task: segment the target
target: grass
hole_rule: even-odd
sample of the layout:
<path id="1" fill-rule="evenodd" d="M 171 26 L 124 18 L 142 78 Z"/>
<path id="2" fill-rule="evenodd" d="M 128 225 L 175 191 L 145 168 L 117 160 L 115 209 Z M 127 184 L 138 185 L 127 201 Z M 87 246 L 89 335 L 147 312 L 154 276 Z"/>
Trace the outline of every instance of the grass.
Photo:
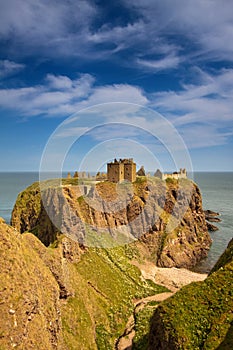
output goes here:
<path id="1" fill-rule="evenodd" d="M 63 315 L 64 335 L 69 349 L 73 349 L 80 348 L 80 344 L 82 344 L 82 349 L 98 349 L 105 350 L 113 349 L 115 341 L 123 332 L 127 321 L 134 308 L 133 304 L 133 300 L 162 292 L 166 289 L 156 285 L 150 281 L 143 281 L 139 269 L 130 264 L 127 255 L 129 251 L 129 247 L 118 247 L 113 249 L 90 248 L 86 253 L 82 255 L 81 261 L 75 265 L 75 269 L 71 274 L 73 277 L 73 286 L 75 293 L 68 305 L 64 306 L 62 313 Z M 86 345 L 80 342 L 82 338 L 86 340 Z M 72 309 L 72 319 L 68 318 Z"/>
<path id="2" fill-rule="evenodd" d="M 203 282 L 193 283 L 184 287 L 172 297 L 162 303 L 158 307 L 152 320 L 153 328 L 153 333 L 156 338 L 156 333 L 161 331 L 161 329 L 158 330 L 158 324 L 163 324 L 163 339 L 171 339 L 175 349 L 219 349 L 223 348 L 224 344 L 229 344 L 229 340 L 232 334 L 233 314 L 233 292 L 232 288 L 233 282 L 233 273 L 232 244 L 225 256 L 224 263 L 222 266 L 218 264 L 219 269 L 214 272 Z M 231 338 L 231 346 L 233 342 L 233 338 Z"/>
<path id="3" fill-rule="evenodd" d="M 55 240 L 46 251 L 60 267 L 55 271 L 58 275 L 61 271 L 65 274 L 73 293 L 61 306 L 62 330 L 64 349 L 96 349 L 105 350 L 113 349 L 115 341 L 119 336 L 123 334 L 126 323 L 134 308 L 134 301 L 151 295 L 166 291 L 163 287 L 156 285 L 149 280 L 143 280 L 137 267 L 131 265 L 130 260 L 138 260 L 140 256 L 136 244 L 123 245 L 124 236 L 119 234 L 118 242 L 108 234 L 98 234 L 89 230 L 88 235 L 88 250 L 80 256 L 81 260 L 77 263 L 67 262 L 65 271 L 60 260 L 56 260 L 56 253 L 60 249 L 62 255 L 62 238 L 54 237 Z M 208 323 L 210 317 L 204 306 L 200 304 L 200 297 L 194 288 L 191 293 L 187 292 L 188 297 L 182 296 L 177 303 L 174 301 L 175 308 L 181 306 L 180 313 L 176 314 L 173 309 L 172 314 L 172 321 L 168 316 L 167 320 L 170 330 L 176 329 L 178 336 L 193 339 L 191 346 L 199 346 L 205 340 L 210 329 Z M 178 184 L 176 180 L 164 182 L 158 179 L 149 179 L 141 177 L 133 183 L 134 199 L 138 200 L 143 206 L 149 195 L 148 191 L 155 199 L 162 195 L 166 196 L 166 188 L 176 190 Z M 135 349 L 141 349 L 146 348 L 151 317 L 156 305 L 151 301 L 136 317 L 136 326 Z M 20 195 L 17 200 L 17 211 L 27 214 L 29 205 L 33 205 L 35 220 L 41 209 L 40 202 L 39 184 L 35 183 Z M 69 199 L 78 211 L 84 223 L 90 223 L 90 208 L 83 196 L 75 196 Z M 100 195 L 106 200 L 113 200 L 116 193 L 116 185 L 108 182 L 101 182 L 96 185 Z M 67 185 L 77 185 L 79 179 L 62 179 L 63 189 L 68 197 L 71 192 L 75 193 L 75 189 Z M 184 324 L 186 319 L 191 324 L 196 311 L 200 318 L 195 319 L 201 326 L 192 328 L 184 331 L 184 327 L 179 326 L 179 322 Z M 36 224 L 32 230 L 38 237 L 45 227 L 43 221 L 38 228 Z M 170 214 L 161 209 L 161 217 L 165 223 L 169 220 Z M 160 254 L 167 240 L 167 236 L 165 232 L 160 242 Z M 45 187 L 57 186 L 58 180 L 45 181 Z M 189 306 L 194 297 L 198 300 L 195 304 L 193 309 Z M 100 247 L 115 246 L 117 242 L 122 246 L 106 249 Z M 122 184 L 123 191 L 128 189 L 128 184 Z M 170 312 L 169 306 L 165 303 L 166 312 Z M 193 311 L 187 317 L 187 308 Z M 99 248 L 89 248 L 93 245 L 96 246 L 98 242 Z M 213 304 L 214 312 L 218 305 Z M 201 343 L 196 341 L 202 337 Z M 26 261 L 30 263 L 28 255 Z M 208 289 L 201 291 L 207 293 Z M 227 327 L 225 333 L 229 331 Z"/>
<path id="4" fill-rule="evenodd" d="M 148 304 L 140 311 L 135 315 L 135 331 L 136 333 L 134 338 L 133 339 L 133 350 L 145 350 L 148 348 L 149 334 L 151 318 L 152 318 L 157 302 L 153 302 L 152 306 L 152 302 Z"/>

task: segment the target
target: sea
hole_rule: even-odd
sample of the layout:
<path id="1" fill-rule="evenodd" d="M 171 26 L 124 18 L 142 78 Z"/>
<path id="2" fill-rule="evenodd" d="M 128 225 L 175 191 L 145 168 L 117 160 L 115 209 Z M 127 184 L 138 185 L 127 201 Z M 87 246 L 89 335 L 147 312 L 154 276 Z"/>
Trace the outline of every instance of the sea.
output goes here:
<path id="1" fill-rule="evenodd" d="M 202 195 L 204 209 L 209 209 L 218 213 L 219 211 L 221 222 L 213 224 L 218 226 L 219 230 L 215 232 L 210 232 L 211 237 L 213 242 L 207 258 L 199 263 L 194 269 L 196 271 L 202 273 L 208 273 L 214 265 L 227 246 L 228 243 L 233 236 L 233 172 L 195 172 L 193 178 L 200 188 Z M 39 176 L 37 172 L 0 172 L 0 217 L 3 217 L 7 223 L 10 223 L 11 213 L 18 194 L 34 182 L 39 180 Z"/>

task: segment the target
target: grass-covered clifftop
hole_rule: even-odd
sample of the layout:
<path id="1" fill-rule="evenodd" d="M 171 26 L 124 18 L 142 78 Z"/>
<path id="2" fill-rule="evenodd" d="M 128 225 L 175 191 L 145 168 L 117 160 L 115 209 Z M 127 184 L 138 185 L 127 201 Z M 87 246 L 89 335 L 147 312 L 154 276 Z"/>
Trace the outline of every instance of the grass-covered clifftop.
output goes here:
<path id="1" fill-rule="evenodd" d="M 183 288 L 172 297 L 161 304 L 156 310 L 151 321 L 151 327 L 149 339 L 149 349 L 168 350 L 188 349 L 196 350 L 200 349 L 219 350 L 229 350 L 233 348 L 233 270 L 233 239 L 228 246 L 228 247 L 204 282 L 193 283 Z"/>

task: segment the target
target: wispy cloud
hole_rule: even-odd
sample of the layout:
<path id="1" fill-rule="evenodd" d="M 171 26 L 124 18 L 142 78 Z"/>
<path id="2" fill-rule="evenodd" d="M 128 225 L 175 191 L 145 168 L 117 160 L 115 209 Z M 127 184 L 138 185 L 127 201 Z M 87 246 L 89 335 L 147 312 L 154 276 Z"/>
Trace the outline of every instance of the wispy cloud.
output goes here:
<path id="1" fill-rule="evenodd" d="M 65 2 L 52 0 L 48 2 L 41 0 L 34 2 L 27 0 L 22 1 L 14 0 L 10 0 L 1 4 L 0 23 L 0 39 L 8 43 L 7 47 L 10 48 L 11 54 L 18 56 L 30 55 L 36 53 L 43 56 L 45 52 L 50 56 L 72 54 L 75 48 L 79 49 L 84 43 L 88 29 L 97 12 L 97 7 L 88 1 L 78 1 L 72 0 Z"/>
<path id="2" fill-rule="evenodd" d="M 4 78 L 8 77 L 17 73 L 23 69 L 26 67 L 24 66 L 26 65 L 22 64 L 7 60 L 0 60 L 0 78 Z"/>
<path id="3" fill-rule="evenodd" d="M 207 1 L 198 0 L 194 2 L 184 0 L 180 0 L 174 4 L 173 0 L 165 0 L 160 2 L 151 0 L 137 0 L 132 3 L 130 0 L 123 0 L 128 7 L 137 11 L 143 19 L 146 30 L 143 31 L 146 33 L 151 33 L 155 34 L 151 41 L 153 44 L 154 38 L 159 38 L 166 43 L 170 43 L 172 39 L 179 42 L 181 50 L 190 50 L 191 55 L 187 55 L 187 60 L 194 59 L 204 60 L 208 59 L 219 60 L 228 60 L 232 62 L 233 58 L 233 19 L 232 14 L 233 10 L 233 6 L 232 2 L 226 0 L 220 1 L 205 0 Z"/>
<path id="4" fill-rule="evenodd" d="M 133 2 L 129 0 L 123 0 L 121 4 L 123 13 L 127 11 L 131 13 L 129 21 L 127 15 L 121 24 L 112 22 L 109 18 L 102 22 L 104 10 L 100 2 L 98 5 L 91 1 L 80 1 L 70 0 L 66 2 L 52 0 L 48 2 L 39 0 L 35 3 L 28 0 L 21 1 L 15 0 L 10 0 L 2 4 L 0 16 L 0 40 L 3 40 L 6 49 L 14 56 L 29 56 L 35 54 L 39 57 L 54 57 L 62 59 L 76 56 L 86 60 L 105 60 L 115 56 L 118 60 L 118 64 L 125 65 L 132 65 L 136 68 L 146 67 L 157 70 L 177 68 L 182 61 L 192 65 L 194 61 L 219 60 L 233 61 L 233 5 L 231 1 L 198 0 L 194 2 L 181 0 L 175 3 L 170 0 L 159 1 L 147 0 L 137 0 Z M 129 50 L 128 61 L 124 59 L 126 50 Z M 42 24 L 38 25 L 38 18 Z M 158 59 L 159 54 L 162 58 Z"/>
<path id="5" fill-rule="evenodd" d="M 153 95 L 154 99 L 154 106 L 159 109 L 174 116 L 173 120 L 177 126 L 179 125 L 197 122 L 207 123 L 212 122 L 219 123 L 219 120 L 227 122 L 233 120 L 233 69 L 223 69 L 217 74 L 211 74 L 200 72 L 202 81 L 198 84 L 183 85 L 183 89 L 179 91 L 158 92 Z"/>
<path id="6" fill-rule="evenodd" d="M 139 59 L 138 58 L 136 62 L 140 65 L 152 70 L 155 72 L 169 69 L 173 69 L 177 68 L 181 61 L 182 61 L 180 57 L 171 55 L 172 56 L 167 56 L 161 59 L 153 60 Z"/>
<path id="7" fill-rule="evenodd" d="M 172 121 L 190 148 L 211 146 L 225 144 L 232 135 L 233 107 L 233 69 L 223 69 L 217 73 L 208 73 L 196 68 L 192 70 L 197 84 L 184 84 L 180 91 L 164 91 L 153 93 L 147 93 L 139 87 L 126 84 L 105 85 L 99 86 L 92 75 L 87 74 L 81 75 L 76 79 L 72 79 L 66 76 L 48 74 L 44 81 L 44 85 L 40 85 L 15 89 L 0 89 L 0 107 L 7 109 L 13 109 L 20 115 L 27 118 L 40 115 L 51 117 L 66 117 L 88 107 L 107 103 L 100 114 L 95 114 L 95 109 L 86 112 L 81 124 L 77 125 L 85 132 L 89 126 L 87 122 L 89 120 L 96 125 L 106 123 L 122 122 L 131 125 L 136 125 L 151 131 L 163 138 L 167 130 L 166 125 L 159 124 L 150 113 L 138 113 L 139 105 L 151 107 Z M 74 130 L 70 129 L 68 124 L 63 137 L 74 135 Z M 115 104 L 113 108 L 110 102 L 120 102 L 133 103 L 126 108 L 123 104 Z M 96 141 L 103 137 L 103 129 L 95 134 Z M 135 137 L 135 130 L 127 129 L 129 136 Z M 119 130 L 111 129 L 113 136 L 119 135 Z M 165 138 L 173 140 L 175 135 L 169 134 Z M 172 144 L 168 147 L 174 148 Z"/>
<path id="8" fill-rule="evenodd" d="M 94 77 L 88 74 L 83 74 L 79 76 L 79 78 L 73 80 L 66 76 L 57 76 L 50 74 L 45 78 L 45 84 L 25 88 L 5 89 L 0 89 L 0 106 L 3 108 L 11 109 L 16 111 L 23 116 L 30 117 L 40 115 L 55 117 L 60 116 L 64 117 L 77 112 L 78 110 L 92 106 L 97 104 L 113 102 L 136 102 L 141 105 L 146 105 L 148 101 L 142 89 L 126 84 L 120 84 L 99 86 L 95 85 L 95 81 Z"/>

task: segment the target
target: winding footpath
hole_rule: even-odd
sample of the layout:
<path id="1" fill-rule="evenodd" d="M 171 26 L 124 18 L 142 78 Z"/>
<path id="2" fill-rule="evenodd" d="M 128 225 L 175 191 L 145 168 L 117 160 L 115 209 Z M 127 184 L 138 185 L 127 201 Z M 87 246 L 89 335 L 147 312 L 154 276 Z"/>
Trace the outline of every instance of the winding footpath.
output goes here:
<path id="1" fill-rule="evenodd" d="M 193 272 L 183 268 L 182 269 L 174 268 L 159 268 L 152 264 L 153 263 L 148 263 L 144 265 L 140 265 L 136 262 L 135 264 L 141 271 L 143 279 L 151 279 L 154 283 L 162 285 L 172 291 L 170 292 L 161 293 L 146 297 L 139 300 L 135 301 L 134 306 L 134 312 L 130 316 L 127 322 L 124 332 L 118 339 L 115 344 L 115 350 L 132 350 L 133 340 L 135 333 L 135 318 L 138 312 L 142 310 L 147 304 L 152 301 L 161 302 L 172 296 L 174 294 L 182 287 L 192 282 L 202 281 L 208 276 L 205 274 L 201 274 Z"/>
<path id="2" fill-rule="evenodd" d="M 135 329 L 134 331 L 135 323 L 135 315 L 145 307 L 147 303 L 151 302 L 152 301 L 160 302 L 168 298 L 175 293 L 171 292 L 164 292 L 166 293 L 162 293 L 146 297 L 141 299 L 134 303 L 134 310 L 133 314 L 129 317 L 125 330 L 123 334 L 117 341 L 115 345 L 115 349 L 118 350 L 131 350 L 132 348 L 133 339 L 135 335 Z"/>

